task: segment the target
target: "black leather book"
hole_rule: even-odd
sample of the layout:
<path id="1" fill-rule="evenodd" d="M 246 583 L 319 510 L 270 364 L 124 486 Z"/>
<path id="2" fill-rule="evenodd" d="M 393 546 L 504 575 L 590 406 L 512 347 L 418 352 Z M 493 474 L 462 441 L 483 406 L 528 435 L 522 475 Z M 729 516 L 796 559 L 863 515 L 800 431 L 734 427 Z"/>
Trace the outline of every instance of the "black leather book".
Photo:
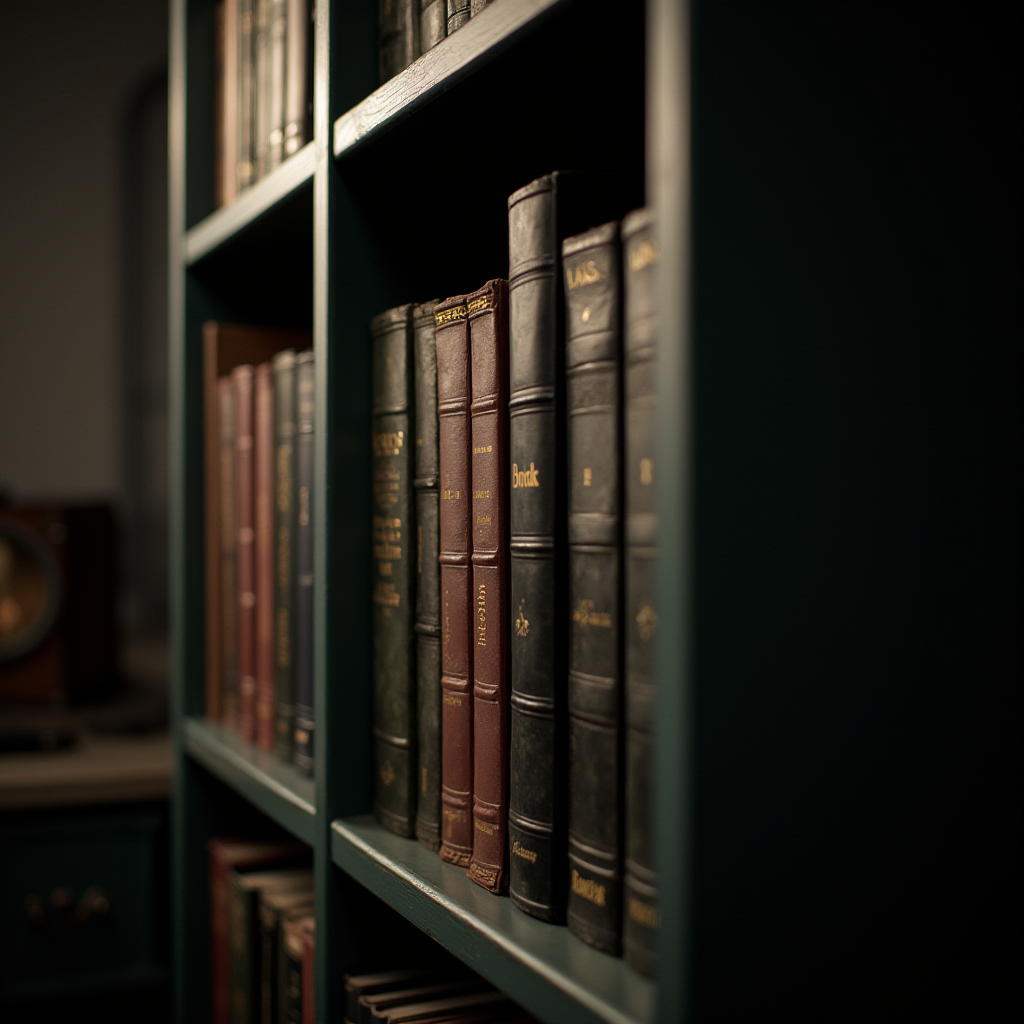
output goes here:
<path id="1" fill-rule="evenodd" d="M 379 75 L 381 85 L 389 80 L 414 61 L 419 54 L 420 0 L 378 0 L 378 22 L 379 30 L 378 41 Z"/>
<path id="2" fill-rule="evenodd" d="M 620 621 L 621 595 L 621 322 L 620 247 L 617 221 L 565 240 L 562 249 L 566 302 L 566 349 L 569 503 L 569 653 L 568 698 L 570 728 L 569 801 L 569 889 L 567 917 L 570 930 L 586 942 L 615 955 L 620 950 L 621 886 L 621 721 L 622 679 Z"/>
<path id="3" fill-rule="evenodd" d="M 554 172 L 528 184 L 509 196 L 510 415 L 510 573 L 511 659 L 510 896 L 523 911 L 547 921 L 564 921 L 566 879 L 566 631 L 557 624 L 565 624 L 567 550 L 564 389 L 565 385 L 565 319 L 561 259 L 561 240 L 627 208 L 635 183 L 608 175 Z"/>
<path id="4" fill-rule="evenodd" d="M 622 220 L 624 355 L 625 602 L 624 611 L 626 742 L 625 771 L 625 830 L 623 956 L 637 970 L 652 977 L 656 968 L 655 941 L 658 924 L 657 883 L 653 860 L 652 781 L 655 700 L 653 656 L 653 641 L 658 625 L 655 595 L 658 521 L 655 494 L 655 449 L 657 397 L 656 358 L 657 331 L 655 278 L 658 256 L 650 209 L 634 211 Z"/>
<path id="5" fill-rule="evenodd" d="M 412 396 L 412 305 L 406 304 L 376 315 L 371 322 L 373 355 L 371 448 L 373 501 L 372 538 L 374 585 L 372 594 L 374 706 L 374 814 L 385 827 L 405 837 L 414 835 L 416 791 L 412 778 L 416 763 L 416 685 L 413 635 L 414 533 L 412 514 L 413 447 Z"/>
<path id="6" fill-rule="evenodd" d="M 278 353 L 273 360 L 274 384 L 275 471 L 274 490 L 275 539 L 274 620 L 275 658 L 275 751 L 281 759 L 291 763 L 294 754 L 293 737 L 295 701 L 295 612 L 294 589 L 295 557 L 294 512 L 295 504 L 295 454 L 296 426 L 295 351 L 290 349 Z"/>
<path id="7" fill-rule="evenodd" d="M 451 34 L 468 21 L 471 16 L 471 5 L 470 0 L 447 0 L 447 34 Z"/>
<path id="8" fill-rule="evenodd" d="M 416 527 L 416 599 L 415 610 L 418 767 L 416 778 L 416 837 L 430 849 L 437 852 L 440 845 L 441 728 L 441 648 L 439 538 L 439 467 L 436 354 L 434 309 L 437 299 L 413 308 L 414 352 L 414 415 L 415 419 L 414 480 Z"/>
<path id="9" fill-rule="evenodd" d="M 443 39 L 447 33 L 447 0 L 419 0 L 420 18 L 420 53 L 425 53 Z"/>
<path id="10" fill-rule="evenodd" d="M 294 736 L 294 764 L 305 774 L 313 773 L 314 711 L 313 585 L 314 559 L 313 520 L 315 370 L 313 351 L 304 351 L 296 356 L 296 399 L 297 409 L 296 462 L 297 491 L 295 505 L 296 563 L 295 605 L 296 625 L 295 673 L 296 689 Z"/>

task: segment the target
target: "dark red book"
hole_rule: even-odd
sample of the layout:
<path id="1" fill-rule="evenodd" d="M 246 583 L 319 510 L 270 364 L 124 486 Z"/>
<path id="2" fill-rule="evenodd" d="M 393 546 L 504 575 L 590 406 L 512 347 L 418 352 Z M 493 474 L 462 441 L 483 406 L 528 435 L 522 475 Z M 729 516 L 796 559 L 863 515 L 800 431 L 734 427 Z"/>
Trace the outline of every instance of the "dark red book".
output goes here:
<path id="1" fill-rule="evenodd" d="M 469 391 L 471 378 L 465 296 L 457 296 L 440 303 L 435 310 L 438 387 L 440 493 L 440 555 L 442 659 L 442 732 L 441 859 L 467 868 L 471 860 L 473 831 L 471 817 L 473 754 L 471 671 L 471 538 L 470 525 L 471 505 L 470 424 Z"/>
<path id="2" fill-rule="evenodd" d="M 231 371 L 235 397 L 236 427 L 235 457 L 236 583 L 238 599 L 236 614 L 237 630 L 237 656 L 239 683 L 239 707 L 238 730 L 244 742 L 254 741 L 256 684 L 255 671 L 255 596 L 254 403 L 254 367 L 242 364 Z"/>
<path id="3" fill-rule="evenodd" d="M 468 877 L 494 893 L 504 892 L 508 882 L 507 843 L 509 749 L 509 677 L 506 587 L 508 543 L 507 468 L 508 460 L 508 284 L 497 278 L 466 298 L 471 355 L 471 431 L 473 623 L 471 647 L 473 656 L 473 850 Z"/>
<path id="4" fill-rule="evenodd" d="M 275 665 L 274 609 L 275 605 L 274 556 L 275 552 L 274 535 L 275 518 L 273 504 L 275 447 L 273 397 L 273 371 L 270 362 L 263 362 L 256 369 L 255 420 L 255 485 L 255 551 L 256 573 L 255 597 L 256 641 L 256 690 L 255 727 L 256 741 L 261 749 L 270 752 L 274 747 Z"/>

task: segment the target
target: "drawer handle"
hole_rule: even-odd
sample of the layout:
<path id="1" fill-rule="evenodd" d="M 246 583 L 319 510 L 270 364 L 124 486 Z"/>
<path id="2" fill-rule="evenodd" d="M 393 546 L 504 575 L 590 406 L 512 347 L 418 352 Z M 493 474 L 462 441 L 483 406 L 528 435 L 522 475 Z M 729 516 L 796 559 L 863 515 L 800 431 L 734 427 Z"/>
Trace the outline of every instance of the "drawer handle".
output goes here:
<path id="1" fill-rule="evenodd" d="M 109 898 L 100 886 L 90 886 L 83 893 L 76 905 L 74 894 L 65 887 L 54 888 L 49 897 L 49 907 L 39 895 L 28 895 L 24 903 L 27 920 L 35 927 L 56 934 L 71 932 L 84 926 L 92 919 L 105 917 L 110 911 Z"/>

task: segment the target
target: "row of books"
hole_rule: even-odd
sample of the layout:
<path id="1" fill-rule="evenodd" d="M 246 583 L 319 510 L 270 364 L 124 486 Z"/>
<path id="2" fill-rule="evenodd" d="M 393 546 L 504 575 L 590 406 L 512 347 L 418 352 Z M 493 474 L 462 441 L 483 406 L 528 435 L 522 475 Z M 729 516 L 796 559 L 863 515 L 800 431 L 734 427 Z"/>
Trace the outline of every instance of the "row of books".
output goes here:
<path id="1" fill-rule="evenodd" d="M 313 530 L 314 362 L 307 333 L 213 323 L 205 324 L 206 508 L 207 716 L 237 731 L 241 739 L 296 765 L 301 772 L 313 773 Z"/>
<path id="2" fill-rule="evenodd" d="M 312 7 L 309 0 L 218 0 L 216 7 L 215 102 L 215 180 L 217 205 L 225 205 L 299 149 L 311 138 Z"/>
<path id="3" fill-rule="evenodd" d="M 209 842 L 211 953 L 211 1019 L 214 1024 L 312 1024 L 314 1019 L 313 984 L 315 937 L 313 879 L 308 848 L 289 842 L 261 842 L 216 838 Z"/>
<path id="4" fill-rule="evenodd" d="M 371 322 L 373 353 L 372 428 L 375 815 L 391 831 L 418 838 L 493 894 L 508 892 L 522 911 L 548 921 L 565 922 L 579 938 L 652 974 L 658 916 L 651 844 L 653 696 L 652 641 L 658 626 L 654 588 L 657 542 L 654 447 L 656 404 L 654 277 L 658 254 L 648 210 L 633 210 L 631 183 L 607 176 L 555 172 L 509 196 L 509 279 L 490 280 L 475 292 L 385 311 Z"/>
<path id="5" fill-rule="evenodd" d="M 408 66 L 420 55 L 428 51 L 482 10 L 492 0 L 378 0 L 378 53 L 379 77 L 382 84 Z"/>

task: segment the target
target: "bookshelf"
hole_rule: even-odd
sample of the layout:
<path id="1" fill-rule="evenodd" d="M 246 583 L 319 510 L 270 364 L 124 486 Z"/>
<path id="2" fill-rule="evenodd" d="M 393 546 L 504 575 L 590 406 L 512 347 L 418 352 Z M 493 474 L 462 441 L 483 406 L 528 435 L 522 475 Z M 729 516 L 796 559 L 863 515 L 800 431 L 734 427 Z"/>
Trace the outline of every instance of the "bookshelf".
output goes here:
<path id="1" fill-rule="evenodd" d="M 1014 773 L 1008 727 L 1020 709 L 1007 688 L 963 692 L 965 665 L 989 669 L 1020 648 L 1005 613 L 1021 595 L 1006 551 L 1019 551 L 1019 503 L 976 484 L 1020 457 L 1012 432 L 992 433 L 993 416 L 1019 413 L 1019 364 L 1004 345 L 1014 285 L 986 238 L 1014 191 L 1019 156 L 977 141 L 963 111 L 1007 112 L 1013 88 L 954 73 L 946 52 L 976 37 L 977 25 L 930 24 L 927 44 L 908 57 L 898 30 L 849 9 L 596 0 L 500 0 L 389 83 L 376 89 L 375 2 L 316 3 L 313 141 L 225 210 L 213 209 L 213 0 L 171 0 L 170 275 L 173 675 L 176 762 L 172 847 L 179 1021 L 207 1019 L 206 838 L 235 830 L 281 828 L 311 845 L 315 862 L 317 1021 L 342 1019 L 341 974 L 404 939 L 401 923 L 426 934 L 548 1023 L 668 1024 L 686 1019 L 835 1019 L 835 1005 L 868 1017 L 879 1004 L 907 1009 L 995 1006 L 1009 989 L 1014 946 L 955 927 L 961 873 L 995 902 L 1016 871 L 1019 838 L 986 852 Z M 414 842 L 395 838 L 370 820 L 369 318 L 389 306 L 470 289 L 506 271 L 506 196 L 554 167 L 597 166 L 644 175 L 661 245 L 658 490 L 662 526 L 658 597 L 665 624 L 657 637 L 656 842 L 662 922 L 656 982 L 485 894 Z M 201 324 L 208 318 L 312 329 L 316 357 L 315 596 L 315 779 L 303 779 L 204 722 Z M 979 217 L 956 219 L 944 197 L 976 184 Z M 953 856 L 948 832 L 967 821 L 979 853 Z M 976 259 L 953 288 L 945 260 L 969 249 Z M 969 137 L 977 163 L 968 173 L 947 155 Z M 982 471 L 962 461 L 957 444 L 991 453 Z M 967 968 L 971 956 L 987 958 L 981 987 Z M 956 442 L 949 429 L 948 393 L 958 395 Z M 945 210 L 942 238 L 929 227 L 936 208 Z M 962 755 L 953 768 L 946 752 L 951 736 Z M 913 386 L 925 366 L 931 387 Z"/>

